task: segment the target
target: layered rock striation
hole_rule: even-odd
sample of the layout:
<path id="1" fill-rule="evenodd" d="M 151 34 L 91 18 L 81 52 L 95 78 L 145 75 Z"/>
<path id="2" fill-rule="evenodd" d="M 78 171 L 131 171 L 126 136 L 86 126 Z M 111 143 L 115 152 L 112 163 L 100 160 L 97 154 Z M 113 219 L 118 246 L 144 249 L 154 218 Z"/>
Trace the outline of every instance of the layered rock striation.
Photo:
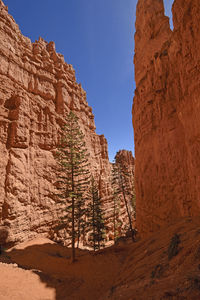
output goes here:
<path id="1" fill-rule="evenodd" d="M 135 173 L 136 177 L 135 181 L 137 202 L 137 225 L 140 232 L 146 234 L 156 230 L 179 217 L 191 215 L 199 215 L 200 211 L 200 106 L 200 54 L 198 50 L 200 43 L 200 29 L 199 25 L 200 15 L 200 4 L 198 0 L 175 0 L 173 6 L 173 18 L 174 30 L 170 31 L 169 20 L 164 14 L 163 0 L 139 0 L 137 6 L 135 44 L 135 73 L 136 87 L 133 108 L 133 121 L 135 136 L 135 150 L 136 158 Z"/>
<path id="2" fill-rule="evenodd" d="M 135 184 L 134 180 L 135 176 L 135 160 L 131 151 L 123 150 L 119 150 L 116 154 L 115 159 L 116 163 L 121 165 L 121 170 L 124 175 L 125 180 L 124 183 L 125 189 L 127 193 L 126 198 L 128 206 L 128 210 L 130 214 L 134 226 L 135 228 L 135 204 L 136 206 L 135 199 L 136 201 L 135 194 Z M 123 206 L 124 212 L 120 211 L 120 216 L 122 217 L 123 216 L 124 218 L 123 223 L 126 224 L 127 213 L 127 209 L 125 203 L 123 195 L 121 195 L 121 209 Z"/>
<path id="3" fill-rule="evenodd" d="M 105 225 L 108 227 L 107 233 L 109 241 L 114 239 L 114 229 L 115 231 L 115 237 L 116 239 L 122 236 L 127 235 L 130 230 L 130 226 L 128 217 L 128 213 L 130 214 L 132 225 L 134 229 L 136 227 L 135 220 L 135 207 L 134 202 L 135 196 L 134 181 L 135 165 L 135 161 L 132 152 L 127 150 L 119 150 L 116 154 L 115 159 L 115 163 L 110 163 L 111 171 L 111 183 L 115 176 L 114 174 L 115 164 L 120 164 L 122 173 L 126 173 L 128 175 L 123 177 L 123 182 L 125 193 L 125 197 L 123 194 L 121 185 L 115 185 L 111 184 L 111 196 L 104 200 L 104 208 L 106 223 Z M 116 189 L 119 190 L 114 197 L 114 189 L 116 193 Z M 128 207 L 128 211 L 127 213 L 126 201 Z M 113 221 L 115 217 L 115 222 Z"/>
<path id="4" fill-rule="evenodd" d="M 86 93 L 76 81 L 74 68 L 65 62 L 63 56 L 57 53 L 53 42 L 47 43 L 41 38 L 33 44 L 29 38 L 23 36 L 13 18 L 8 14 L 7 7 L 0 0 L 0 221 L 1 225 L 7 228 L 9 233 L 8 241 L 13 242 L 22 241 L 33 237 L 39 233 L 48 235 L 56 225 L 61 216 L 60 207 L 55 198 L 53 184 L 56 180 L 56 163 L 53 155 L 60 135 L 64 117 L 70 110 L 74 111 L 79 118 L 81 128 L 86 138 L 86 146 L 90 155 L 91 170 L 99 184 L 102 201 L 111 197 L 110 182 L 110 163 L 108 157 L 107 142 L 104 136 L 95 134 L 94 115 L 86 100 Z"/>
<path id="5" fill-rule="evenodd" d="M 64 61 L 63 55 L 57 53 L 53 42 L 48 43 L 41 38 L 33 44 L 30 39 L 22 35 L 12 16 L 8 14 L 7 7 L 0 1 L 0 227 L 1 243 L 15 243 L 30 239 L 40 234 L 58 241 L 65 241 L 68 237 L 64 226 L 60 226 L 60 221 L 63 215 L 63 206 L 55 195 L 58 172 L 58 165 L 54 158 L 55 151 L 61 135 L 61 128 L 64 122 L 65 115 L 72 111 L 79 117 L 79 124 L 85 136 L 86 147 L 89 155 L 90 170 L 98 185 L 107 229 L 106 236 L 107 242 L 113 240 L 113 193 L 111 185 L 112 178 L 112 165 L 109 161 L 107 141 L 103 135 L 97 135 L 95 131 L 94 116 L 86 100 L 86 93 L 76 81 L 75 72 L 72 66 Z M 120 233 L 124 234 L 127 230 L 128 218 L 124 210 L 124 206 L 120 205 L 120 210 L 122 229 Z"/>

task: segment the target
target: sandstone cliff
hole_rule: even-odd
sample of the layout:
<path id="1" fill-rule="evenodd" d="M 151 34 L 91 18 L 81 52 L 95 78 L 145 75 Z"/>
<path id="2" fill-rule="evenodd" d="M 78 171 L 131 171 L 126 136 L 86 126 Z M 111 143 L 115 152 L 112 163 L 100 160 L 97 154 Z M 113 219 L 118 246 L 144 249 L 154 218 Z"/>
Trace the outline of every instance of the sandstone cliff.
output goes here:
<path id="1" fill-rule="evenodd" d="M 105 215 L 106 219 L 106 224 L 108 227 L 108 236 L 110 240 L 114 239 L 114 209 L 116 210 L 116 237 L 127 234 L 130 228 L 127 211 L 125 202 L 122 191 L 117 193 L 117 197 L 115 200 L 116 202 L 114 205 L 113 192 L 111 188 L 111 196 L 107 198 L 104 202 Z M 130 214 L 134 229 L 136 227 L 135 222 L 135 208 L 133 205 L 133 198 L 135 194 L 134 187 L 134 183 L 135 161 L 131 151 L 123 150 L 119 150 L 116 154 L 115 158 L 115 162 L 110 164 L 111 166 L 111 174 L 115 167 L 115 163 L 119 162 L 121 162 L 122 168 L 125 172 L 129 174 L 126 178 L 126 195 L 125 195 L 128 206 L 128 210 Z M 112 173 L 111 177 L 114 175 Z M 115 205 L 117 206 L 114 208 Z"/>
<path id="2" fill-rule="evenodd" d="M 21 241 L 36 235 L 36 233 L 48 233 L 58 220 L 60 207 L 56 203 L 53 195 L 55 178 L 55 163 L 53 152 L 57 143 L 64 114 L 71 109 L 79 116 L 81 128 L 85 135 L 87 147 L 90 153 L 90 161 L 93 173 L 101 183 L 101 194 L 104 199 L 108 194 L 108 183 L 110 172 L 110 164 L 108 159 L 107 142 L 103 135 L 99 136 L 95 132 L 94 117 L 86 99 L 86 94 L 81 85 L 76 83 L 75 73 L 71 65 L 65 63 L 63 56 L 56 53 L 54 42 L 46 43 L 42 38 L 32 44 L 30 40 L 22 35 L 14 20 L 8 13 L 4 5 L 0 0 L 0 121 L 0 170 L 1 174 L 0 187 L 0 210 L 1 224 L 9 227 L 9 241 Z"/>
<path id="3" fill-rule="evenodd" d="M 56 169 L 57 170 L 54 154 L 60 135 L 65 113 L 66 114 L 72 109 L 79 118 L 81 129 L 85 136 L 86 147 L 90 155 L 89 159 L 92 173 L 98 183 L 104 210 L 106 210 L 107 240 L 112 239 L 112 191 L 110 183 L 111 179 L 111 165 L 108 158 L 108 151 L 107 142 L 103 134 L 98 136 L 95 132 L 94 115 L 86 100 L 86 93 L 76 81 L 75 72 L 72 66 L 64 61 L 63 55 L 57 53 L 53 42 L 48 43 L 41 38 L 33 44 L 29 38 L 23 36 L 13 18 L 8 14 L 7 7 L 0 1 L 0 177 L 0 225 L 8 231 L 7 242 L 17 242 L 26 240 L 35 236 L 39 233 L 59 241 L 66 238 L 65 228 L 59 230 L 58 221 L 62 217 L 61 206 L 55 196 Z M 127 217 L 123 217 L 125 231 L 128 221 Z"/>
<path id="4" fill-rule="evenodd" d="M 200 54 L 198 50 L 200 43 L 200 29 L 199 25 L 200 15 L 200 0 L 175 0 L 173 6 L 173 16 L 174 28 L 172 33 L 169 24 L 169 19 L 164 14 L 163 0 L 139 0 L 137 6 L 135 44 L 135 72 L 136 86 L 133 110 L 133 121 L 135 136 L 136 170 L 137 224 L 139 231 L 143 234 L 154 231 L 181 216 L 196 215 L 200 214 L 200 117 L 199 102 L 200 80 Z"/>
<path id="5" fill-rule="evenodd" d="M 135 224 L 135 185 L 134 181 L 135 173 L 135 160 L 133 156 L 131 151 L 123 150 L 119 150 L 116 154 L 115 158 L 116 162 L 117 163 L 121 164 L 122 168 L 122 172 L 124 172 L 124 174 L 127 174 L 125 182 L 126 188 L 129 195 L 127 195 L 127 199 L 128 209 L 132 218 L 132 220 Z M 124 221 L 122 221 L 126 224 L 127 213 L 124 201 L 122 195 L 122 201 L 121 205 L 124 209 Z M 121 217 L 123 215 L 122 210 L 120 213 Z"/>

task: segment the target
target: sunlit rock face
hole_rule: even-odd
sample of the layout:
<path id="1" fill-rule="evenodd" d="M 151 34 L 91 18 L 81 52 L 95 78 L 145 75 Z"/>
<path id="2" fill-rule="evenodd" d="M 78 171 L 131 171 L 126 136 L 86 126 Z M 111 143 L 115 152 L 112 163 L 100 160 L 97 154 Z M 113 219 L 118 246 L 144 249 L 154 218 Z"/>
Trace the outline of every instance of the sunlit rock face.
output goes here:
<path id="1" fill-rule="evenodd" d="M 23 36 L 13 18 L 7 13 L 7 8 L 0 0 L 0 215 L 1 225 L 5 225 L 9 232 L 9 241 L 16 242 L 31 238 L 39 233 L 46 235 L 52 235 L 52 230 L 56 225 L 61 216 L 60 205 L 56 202 L 53 184 L 56 180 L 56 163 L 54 159 L 54 154 L 61 130 L 60 130 L 64 115 L 73 110 L 79 118 L 81 129 L 85 135 L 86 146 L 90 155 L 91 170 L 101 188 L 100 192 L 103 202 L 111 196 L 110 183 L 110 163 L 108 157 L 107 142 L 104 136 L 95 134 L 94 116 L 86 100 L 86 94 L 81 85 L 77 84 L 73 67 L 65 62 L 63 56 L 57 53 L 53 42 L 47 43 L 41 38 L 33 44 L 29 38 Z"/>
<path id="2" fill-rule="evenodd" d="M 137 6 L 135 45 L 135 58 L 134 56 L 136 87 L 133 108 L 133 121 L 135 136 L 135 147 L 136 161 L 135 166 L 137 206 L 137 225 L 139 230 L 143 235 L 156 230 L 181 216 L 194 215 L 199 215 L 200 211 L 200 109 L 200 69 L 199 65 L 200 59 L 200 29 L 199 25 L 200 15 L 200 2 L 196 0 L 175 0 L 173 6 L 173 13 L 174 31 L 170 31 L 169 20 L 164 14 L 163 0 L 139 0 Z"/>
<path id="3" fill-rule="evenodd" d="M 90 170 L 94 177 L 100 193 L 107 228 L 106 235 L 106 242 L 113 242 L 113 194 L 111 184 L 112 178 L 112 165 L 109 161 L 107 142 L 104 135 L 97 135 L 95 131 L 94 116 L 86 100 L 86 93 L 76 81 L 75 72 L 72 66 L 64 61 L 63 55 L 57 53 L 53 42 L 48 43 L 41 38 L 33 44 L 30 39 L 22 35 L 12 16 L 8 14 L 7 7 L 0 1 L 0 226 L 8 232 L 7 242 L 12 242 L 16 243 L 34 237 L 39 234 L 49 237 L 57 241 L 63 241 L 67 239 L 65 228 L 59 227 L 59 221 L 62 216 L 62 209 L 55 195 L 55 185 L 58 175 L 57 166 L 54 156 L 57 144 L 61 134 L 61 128 L 65 116 L 71 110 L 78 116 L 81 129 L 85 136 L 86 147 L 89 153 Z M 120 208 L 121 220 L 123 220 L 122 233 L 127 230 L 128 218 L 124 213 L 124 207 Z"/>

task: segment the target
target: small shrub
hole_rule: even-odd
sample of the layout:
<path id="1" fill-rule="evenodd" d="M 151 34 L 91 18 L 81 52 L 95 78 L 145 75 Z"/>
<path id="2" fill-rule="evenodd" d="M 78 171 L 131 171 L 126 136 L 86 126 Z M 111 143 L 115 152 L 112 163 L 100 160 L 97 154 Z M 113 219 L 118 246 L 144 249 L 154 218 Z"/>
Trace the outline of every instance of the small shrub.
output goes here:
<path id="1" fill-rule="evenodd" d="M 58 251 L 57 253 L 56 251 L 55 256 L 61 258 L 62 256 Z"/>
<path id="2" fill-rule="evenodd" d="M 172 238 L 170 244 L 168 248 L 168 257 L 169 261 L 171 259 L 178 254 L 180 250 L 179 246 L 180 242 L 180 236 L 177 234 L 175 234 Z"/>
<path id="3" fill-rule="evenodd" d="M 6 248 L 4 248 L 4 247 L 0 245 L 0 255 L 5 256 L 7 256 L 6 252 Z"/>
<path id="4" fill-rule="evenodd" d="M 200 258 L 200 247 L 199 245 L 195 252 L 195 256 L 194 254 L 195 258 L 195 259 L 199 260 Z"/>
<path id="5" fill-rule="evenodd" d="M 155 284 L 155 280 L 153 279 L 151 279 L 150 284 L 151 285 Z"/>
<path id="6" fill-rule="evenodd" d="M 119 236 L 121 237 L 117 237 L 115 243 L 115 244 L 119 244 L 120 242 L 124 242 L 124 244 L 127 240 L 127 237 L 125 236 Z"/>
<path id="7" fill-rule="evenodd" d="M 171 291 L 166 291 L 164 294 L 163 299 L 173 299 L 174 293 Z"/>
<path id="8" fill-rule="evenodd" d="M 164 271 L 163 266 L 161 264 L 157 264 L 159 265 L 156 265 L 154 269 L 151 273 L 151 277 L 152 279 L 155 278 L 160 278 L 160 275 L 161 277 Z"/>
<path id="9" fill-rule="evenodd" d="M 195 276 L 188 278 L 191 284 L 191 288 L 193 289 L 200 290 L 200 278 L 198 276 Z"/>
<path id="10" fill-rule="evenodd" d="M 116 286 L 112 286 L 110 289 L 110 294 L 112 295 L 116 289 Z"/>

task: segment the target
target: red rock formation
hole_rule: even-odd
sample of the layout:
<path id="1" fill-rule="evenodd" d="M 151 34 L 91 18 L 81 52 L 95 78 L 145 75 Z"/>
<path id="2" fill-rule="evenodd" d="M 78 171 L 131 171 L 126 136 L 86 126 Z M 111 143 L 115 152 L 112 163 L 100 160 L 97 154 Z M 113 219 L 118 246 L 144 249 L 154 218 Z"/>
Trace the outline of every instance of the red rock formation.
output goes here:
<path id="1" fill-rule="evenodd" d="M 132 185 L 134 177 L 135 167 L 135 160 L 133 156 L 131 151 L 123 150 L 119 150 L 116 154 L 115 158 L 116 162 L 117 162 L 121 163 L 124 169 L 128 174 L 132 175 L 132 178 L 131 175 L 129 179 L 130 183 L 130 189 L 131 189 L 133 185 Z M 132 183 L 131 181 L 132 179 Z"/>
<path id="2" fill-rule="evenodd" d="M 13 18 L 8 13 L 2 1 L 0 1 L 0 122 L 0 213 L 1 225 L 6 225 L 9 230 L 9 241 L 21 241 L 34 236 L 38 233 L 47 234 L 56 223 L 60 217 L 59 211 L 60 207 L 56 202 L 54 195 L 55 169 L 56 164 L 53 155 L 59 136 L 60 128 L 64 115 L 72 109 L 80 119 L 80 126 L 85 135 L 87 148 L 90 153 L 90 161 L 93 174 L 102 184 L 101 194 L 104 200 L 110 193 L 109 187 L 110 165 L 108 158 L 107 141 L 103 135 L 99 136 L 95 132 L 94 116 L 86 100 L 86 94 L 81 85 L 76 83 L 75 73 L 71 65 L 65 63 L 63 56 L 55 52 L 55 46 L 53 42 L 47 43 L 41 38 L 32 44 L 30 40 L 22 35 Z"/>
<path id="3" fill-rule="evenodd" d="M 103 204 L 107 214 L 106 222 L 108 226 L 108 239 L 112 239 L 112 217 L 112 192 L 110 183 L 111 177 L 111 165 L 108 158 L 107 142 L 104 135 L 96 135 L 95 130 L 94 117 L 86 99 L 86 92 L 82 89 L 81 84 L 77 84 L 73 67 L 65 62 L 63 55 L 56 53 L 54 42 L 48 43 L 41 38 L 32 44 L 29 38 L 23 36 L 13 18 L 8 14 L 7 7 L 0 1 L 0 125 L 0 225 L 9 235 L 7 241 L 12 242 L 18 242 L 34 237 L 39 233 L 59 240 L 65 236 L 65 230 L 55 230 L 61 217 L 61 208 L 54 195 L 54 184 L 56 180 L 56 163 L 53 155 L 60 135 L 64 115 L 73 110 L 79 118 L 81 129 L 85 135 L 86 146 L 90 155 L 91 170 L 98 183 Z M 128 221 L 127 217 L 123 217 L 125 227 Z"/>
<path id="4" fill-rule="evenodd" d="M 122 168 L 122 172 L 124 172 L 124 174 L 127 174 L 126 179 L 126 192 L 127 190 L 126 199 L 128 207 L 128 211 L 126 207 L 125 200 L 123 195 L 121 195 L 121 204 L 120 216 L 119 216 L 122 221 L 122 230 L 130 230 L 130 225 L 127 221 L 127 217 L 129 212 L 132 223 L 132 228 L 136 228 L 136 211 L 135 202 L 135 179 L 134 181 L 135 173 L 135 160 L 133 156 L 131 151 L 123 150 L 119 150 L 116 154 L 115 159 L 116 163 L 120 164 Z"/>
<path id="5" fill-rule="evenodd" d="M 127 197 L 128 207 L 129 205 L 129 210 L 132 215 L 132 217 L 134 216 L 135 212 L 133 208 L 133 198 L 135 194 L 134 180 L 135 166 L 135 160 L 133 156 L 131 151 L 124 150 L 120 150 L 116 153 L 115 160 L 117 164 L 118 162 L 121 166 L 124 173 L 125 174 L 127 174 L 126 179 L 126 188 L 128 193 Z M 124 212 L 125 216 L 127 216 L 127 212 L 126 210 L 124 201 L 122 196 L 122 201 L 124 208 Z M 121 214 L 122 216 L 122 211 Z"/>
<path id="6" fill-rule="evenodd" d="M 133 109 L 133 122 L 135 134 L 136 174 L 137 222 L 138 229 L 143 234 L 157 230 L 161 226 L 165 225 L 178 217 L 190 215 L 199 215 L 200 211 L 200 122 L 199 100 L 200 84 L 199 80 L 200 70 L 199 66 L 200 56 L 199 50 L 200 40 L 200 29 L 199 25 L 200 13 L 200 4 L 198 0 L 190 0 L 186 1 L 176 0 L 173 5 L 173 11 L 174 31 L 170 30 L 168 18 L 164 14 L 163 0 L 139 0 L 137 6 L 135 45 L 135 71 L 136 87 Z"/>
<path id="7" fill-rule="evenodd" d="M 126 184 L 127 182 L 126 189 L 127 193 L 126 194 L 126 198 L 130 215 L 134 223 L 135 209 L 134 211 L 133 205 L 134 181 L 134 171 L 135 167 L 134 163 L 134 159 L 131 151 L 123 150 L 119 150 L 115 157 L 115 161 L 118 162 L 120 161 L 124 170 L 130 175 L 126 179 Z M 122 193 L 119 193 L 117 199 L 117 210 L 119 209 L 116 214 L 116 229 L 117 235 L 124 235 L 130 230 L 128 216 L 126 207 Z M 113 240 L 114 236 L 114 209 L 113 192 L 111 188 L 111 195 L 104 200 L 105 216 L 106 220 L 106 224 L 108 228 L 108 235 L 110 240 Z M 111 168 L 112 170 L 115 164 L 111 163 Z M 133 223 L 133 228 L 135 226 Z"/>

